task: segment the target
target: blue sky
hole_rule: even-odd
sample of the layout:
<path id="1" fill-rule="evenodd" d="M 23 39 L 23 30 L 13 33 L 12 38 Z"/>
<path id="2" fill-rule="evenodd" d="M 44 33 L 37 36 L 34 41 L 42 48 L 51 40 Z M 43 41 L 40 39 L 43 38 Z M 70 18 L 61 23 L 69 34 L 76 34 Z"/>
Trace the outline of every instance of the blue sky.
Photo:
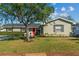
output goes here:
<path id="1" fill-rule="evenodd" d="M 69 15 L 77 22 L 79 22 L 79 3 L 51 3 L 50 5 L 54 7 L 55 9 L 55 10 L 54 14 L 57 15 Z"/>

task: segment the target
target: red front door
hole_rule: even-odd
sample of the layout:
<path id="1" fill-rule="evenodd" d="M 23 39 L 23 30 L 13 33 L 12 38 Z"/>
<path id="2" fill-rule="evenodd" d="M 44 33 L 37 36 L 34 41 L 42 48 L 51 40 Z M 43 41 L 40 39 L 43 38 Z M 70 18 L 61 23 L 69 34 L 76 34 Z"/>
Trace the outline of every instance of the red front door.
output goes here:
<path id="1" fill-rule="evenodd" d="M 36 29 L 34 28 L 32 29 L 33 35 L 34 37 L 36 33 Z"/>

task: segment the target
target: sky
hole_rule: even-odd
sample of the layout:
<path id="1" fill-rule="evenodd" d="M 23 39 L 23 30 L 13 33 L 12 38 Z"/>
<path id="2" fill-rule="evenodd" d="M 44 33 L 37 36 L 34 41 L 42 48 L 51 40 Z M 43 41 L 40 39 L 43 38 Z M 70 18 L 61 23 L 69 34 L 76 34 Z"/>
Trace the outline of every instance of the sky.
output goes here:
<path id="1" fill-rule="evenodd" d="M 79 3 L 53 3 L 49 4 L 49 5 L 54 7 L 55 9 L 54 13 L 52 14 L 56 16 L 59 15 L 65 15 L 65 16 L 69 15 L 77 22 L 79 22 Z"/>

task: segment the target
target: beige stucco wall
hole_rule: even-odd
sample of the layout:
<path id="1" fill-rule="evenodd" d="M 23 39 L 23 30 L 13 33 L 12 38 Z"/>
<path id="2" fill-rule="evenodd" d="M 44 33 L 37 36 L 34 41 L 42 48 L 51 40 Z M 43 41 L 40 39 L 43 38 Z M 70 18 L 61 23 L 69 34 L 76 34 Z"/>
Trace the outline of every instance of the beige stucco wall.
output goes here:
<path id="1" fill-rule="evenodd" d="M 51 22 L 44 26 L 43 28 L 44 30 L 43 29 L 44 35 L 57 36 L 70 36 L 70 34 L 72 31 L 72 29 L 71 24 L 61 20 L 58 20 Z M 64 32 L 54 32 L 54 25 L 64 25 Z"/>

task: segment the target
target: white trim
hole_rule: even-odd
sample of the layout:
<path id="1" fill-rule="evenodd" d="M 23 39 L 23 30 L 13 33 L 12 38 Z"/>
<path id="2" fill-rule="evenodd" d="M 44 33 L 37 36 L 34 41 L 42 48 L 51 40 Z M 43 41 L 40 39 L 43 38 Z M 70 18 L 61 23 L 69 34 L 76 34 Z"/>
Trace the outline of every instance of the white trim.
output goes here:
<path id="1" fill-rule="evenodd" d="M 54 20 L 62 19 L 62 20 L 70 22 L 74 24 L 75 22 L 72 21 L 61 17 L 58 17 L 53 19 Z"/>

